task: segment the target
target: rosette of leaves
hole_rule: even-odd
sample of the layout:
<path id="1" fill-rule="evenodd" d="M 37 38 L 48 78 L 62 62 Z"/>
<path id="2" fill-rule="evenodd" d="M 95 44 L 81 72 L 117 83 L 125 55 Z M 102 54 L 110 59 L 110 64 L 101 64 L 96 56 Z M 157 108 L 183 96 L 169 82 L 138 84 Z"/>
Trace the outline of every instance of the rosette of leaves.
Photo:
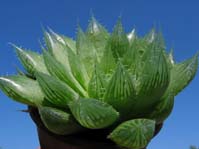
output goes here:
<path id="1" fill-rule="evenodd" d="M 198 64 L 198 54 L 189 59 L 179 63 L 175 62 L 172 52 L 167 53 L 161 33 L 155 31 L 154 29 L 143 37 L 137 37 L 135 30 L 126 34 L 119 19 L 111 34 L 92 16 L 87 29 L 85 33 L 79 26 L 78 29 L 76 40 L 56 33 L 51 30 L 44 32 L 45 45 L 42 48 L 42 54 L 15 46 L 14 47 L 19 58 L 26 71 L 13 76 L 4 76 L 0 78 L 0 89 L 11 98 L 19 102 L 38 108 L 42 120 L 44 124 L 51 132 L 62 135 L 68 135 L 82 131 L 82 130 L 111 128 L 107 138 L 112 140 L 119 146 L 131 149 L 138 149 L 146 147 L 154 135 L 155 125 L 164 122 L 171 112 L 174 104 L 174 97 L 187 86 L 194 77 L 196 73 Z"/>

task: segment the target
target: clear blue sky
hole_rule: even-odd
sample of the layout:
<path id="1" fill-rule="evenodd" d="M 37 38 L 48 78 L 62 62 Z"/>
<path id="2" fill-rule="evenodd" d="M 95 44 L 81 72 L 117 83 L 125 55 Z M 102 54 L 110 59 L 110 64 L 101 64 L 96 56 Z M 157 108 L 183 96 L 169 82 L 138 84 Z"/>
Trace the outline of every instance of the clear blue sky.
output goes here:
<path id="1" fill-rule="evenodd" d="M 39 42 L 42 38 L 42 31 L 41 26 L 48 26 L 60 33 L 66 34 L 72 37 L 75 36 L 77 21 L 84 29 L 88 22 L 90 9 L 92 9 L 97 19 L 111 31 L 114 24 L 121 14 L 123 22 L 126 31 L 130 31 L 134 27 L 136 27 L 138 34 L 142 35 L 147 32 L 155 24 L 161 26 L 166 42 L 167 48 L 174 47 L 176 60 L 181 61 L 190 57 L 199 50 L 199 1 L 195 0 L 166 0 L 164 1 L 156 0 L 73 0 L 0 0 L 0 75 L 11 74 L 15 74 L 15 65 L 19 66 L 16 56 L 11 47 L 8 43 L 11 42 L 24 47 L 39 51 Z M 199 97 L 199 73 L 192 82 L 185 90 L 176 97 L 175 107 L 172 114 L 166 122 L 162 131 L 151 143 L 148 149 L 188 149 L 190 144 L 199 145 Z M 38 146 L 38 142 L 35 127 L 28 115 L 17 111 L 26 108 L 25 106 L 12 101 L 1 92 L 0 95 L 0 146 L 4 149 L 34 149 Z"/>

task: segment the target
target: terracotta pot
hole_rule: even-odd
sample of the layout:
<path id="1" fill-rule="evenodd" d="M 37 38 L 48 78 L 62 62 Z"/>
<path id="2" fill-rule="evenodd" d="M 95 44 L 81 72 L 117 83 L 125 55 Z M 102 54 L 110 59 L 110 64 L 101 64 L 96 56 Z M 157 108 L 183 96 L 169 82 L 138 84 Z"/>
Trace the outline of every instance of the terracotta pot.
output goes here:
<path id="1" fill-rule="evenodd" d="M 105 138 L 108 134 L 106 129 L 100 130 L 93 130 L 76 134 L 72 135 L 64 136 L 54 134 L 47 130 L 45 126 L 43 124 L 41 120 L 37 109 L 32 107 L 27 107 L 29 108 L 29 112 L 32 119 L 35 123 L 37 127 L 38 135 L 41 149 L 122 149 L 116 145 L 111 141 Z M 156 131 L 154 135 L 155 136 L 161 130 L 162 126 L 162 124 L 156 126 Z"/>

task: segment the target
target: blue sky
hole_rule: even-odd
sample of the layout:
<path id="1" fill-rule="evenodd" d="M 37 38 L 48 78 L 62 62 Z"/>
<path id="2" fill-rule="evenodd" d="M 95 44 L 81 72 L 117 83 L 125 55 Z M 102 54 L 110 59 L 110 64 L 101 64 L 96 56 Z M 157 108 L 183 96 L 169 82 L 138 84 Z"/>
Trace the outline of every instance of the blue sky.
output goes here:
<path id="1" fill-rule="evenodd" d="M 122 20 L 126 31 L 130 31 L 135 26 L 139 35 L 143 35 L 144 33 L 148 32 L 151 27 L 156 26 L 160 26 L 166 41 L 167 48 L 174 47 L 175 53 L 175 57 L 178 62 L 190 57 L 199 50 L 199 1 L 195 0 L 169 0 L 165 1 L 155 0 L 83 0 L 15 0 L 0 0 L 0 75 L 15 74 L 15 67 L 20 65 L 12 48 L 8 43 L 11 42 L 39 52 L 39 40 L 42 40 L 42 26 L 48 26 L 60 33 L 75 37 L 77 22 L 85 29 L 88 21 L 91 8 L 97 18 L 110 32 L 118 17 L 122 15 Z M 166 122 L 162 131 L 150 144 L 148 149 L 188 149 L 189 145 L 193 144 L 199 146 L 199 120 L 198 116 L 199 112 L 199 94 L 198 90 L 199 84 L 199 73 L 186 89 L 176 97 L 175 106 L 173 112 Z M 11 100 L 1 92 L 0 95 L 0 146 L 4 149 L 34 149 L 38 147 L 38 143 L 35 126 L 27 114 L 18 112 L 18 110 L 27 108 L 25 106 Z"/>

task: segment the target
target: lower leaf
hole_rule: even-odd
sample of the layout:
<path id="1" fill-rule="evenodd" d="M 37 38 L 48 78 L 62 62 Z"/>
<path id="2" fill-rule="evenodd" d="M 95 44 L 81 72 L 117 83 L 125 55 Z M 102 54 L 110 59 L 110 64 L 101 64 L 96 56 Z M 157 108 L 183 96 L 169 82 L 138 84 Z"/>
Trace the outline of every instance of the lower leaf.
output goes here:
<path id="1" fill-rule="evenodd" d="M 87 128 L 94 129 L 98 129 L 107 127 L 112 124 L 118 119 L 119 113 L 110 105 L 101 101 L 95 99 L 91 99 L 81 98 L 73 102 L 69 103 L 69 107 L 73 115 L 79 123 L 83 126 Z"/>
<path id="2" fill-rule="evenodd" d="M 161 123 L 169 116 L 172 111 L 174 104 L 174 96 L 170 94 L 171 95 L 166 95 L 162 97 L 161 101 L 156 105 L 154 110 L 153 111 L 149 116 L 150 119 L 154 119 L 156 122 L 157 123 Z"/>
<path id="3" fill-rule="evenodd" d="M 36 81 L 26 77 L 26 76 L 19 75 L 17 76 L 12 76 L 4 77 L 0 77 L 0 89 L 11 98 L 19 102 L 30 105 L 35 106 L 42 104 L 44 97 L 44 95 L 40 88 L 39 84 Z"/>
<path id="4" fill-rule="evenodd" d="M 42 121 L 48 130 L 56 134 L 61 135 L 65 135 L 74 133 L 82 129 L 72 118 L 70 114 L 61 110 L 49 107 L 39 107 L 39 111 Z"/>
<path id="5" fill-rule="evenodd" d="M 146 147 L 152 138 L 155 130 L 155 121 L 147 119 L 137 119 L 133 120 L 130 120 L 123 123 L 118 126 L 108 137 L 109 138 L 114 141 L 114 142 L 120 146 L 130 149 L 140 149 Z"/>

